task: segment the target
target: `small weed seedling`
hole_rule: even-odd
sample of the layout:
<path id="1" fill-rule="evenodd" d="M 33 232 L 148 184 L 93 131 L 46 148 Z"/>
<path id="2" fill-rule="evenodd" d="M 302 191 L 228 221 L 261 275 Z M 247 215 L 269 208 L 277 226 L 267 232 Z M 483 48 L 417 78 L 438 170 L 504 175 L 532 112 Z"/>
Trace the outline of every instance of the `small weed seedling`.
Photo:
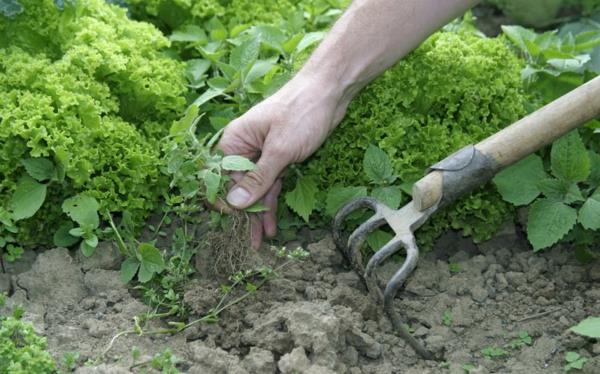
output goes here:
<path id="1" fill-rule="evenodd" d="M 514 350 L 519 349 L 526 345 L 530 346 L 531 345 L 533 341 L 531 335 L 530 337 L 527 331 L 522 331 L 520 332 L 519 333 L 518 338 L 511 341 L 507 345 L 509 348 Z"/>
<path id="2" fill-rule="evenodd" d="M 166 322 L 169 328 L 150 330 L 145 330 L 146 323 L 151 320 L 159 318 L 164 318 L 173 315 L 170 313 L 148 313 L 134 317 L 134 325 L 133 329 L 120 332 L 113 337 L 99 358 L 105 357 L 119 337 L 132 334 L 143 335 L 150 335 L 173 334 L 181 332 L 199 323 L 214 323 L 218 321 L 222 312 L 252 296 L 269 281 L 279 276 L 280 272 L 293 263 L 304 260 L 309 256 L 309 252 L 300 247 L 293 250 L 289 250 L 285 247 L 278 248 L 272 247 L 277 257 L 285 260 L 282 264 L 273 269 L 273 268 L 262 266 L 252 270 L 240 271 L 234 274 L 230 278 L 231 284 L 221 286 L 221 297 L 217 305 L 210 310 L 207 314 L 191 322 L 173 321 Z"/>
<path id="3" fill-rule="evenodd" d="M 475 365 L 470 363 L 467 363 L 462 365 L 462 369 L 464 370 L 466 374 L 469 374 L 476 369 L 476 367 Z"/>
<path id="4" fill-rule="evenodd" d="M 509 355 L 509 352 L 502 348 L 501 347 L 489 346 L 481 350 L 481 352 L 486 358 L 491 359 L 495 359 L 507 356 Z"/>
<path id="5" fill-rule="evenodd" d="M 459 263 L 449 263 L 449 269 L 450 273 L 455 274 L 459 273 L 462 271 L 461 267 Z"/>
<path id="6" fill-rule="evenodd" d="M 566 364 L 564 367 L 564 371 L 567 372 L 574 369 L 581 370 L 586 362 L 587 362 L 587 358 L 581 356 L 578 352 L 566 352 L 565 357 Z"/>
<path id="7" fill-rule="evenodd" d="M 450 327 L 452 326 L 453 322 L 453 316 L 451 312 L 452 311 L 446 310 L 448 311 L 445 311 L 442 317 L 442 322 L 445 326 Z"/>
<path id="8" fill-rule="evenodd" d="M 177 357 L 172 354 L 171 350 L 167 348 L 162 352 L 155 354 L 150 360 L 139 362 L 135 362 L 138 361 L 141 355 L 139 348 L 134 346 L 131 351 L 133 362 L 132 367 L 131 365 L 130 370 L 137 368 L 149 367 L 164 374 L 178 374 L 180 373 L 176 366 L 180 361 Z"/>

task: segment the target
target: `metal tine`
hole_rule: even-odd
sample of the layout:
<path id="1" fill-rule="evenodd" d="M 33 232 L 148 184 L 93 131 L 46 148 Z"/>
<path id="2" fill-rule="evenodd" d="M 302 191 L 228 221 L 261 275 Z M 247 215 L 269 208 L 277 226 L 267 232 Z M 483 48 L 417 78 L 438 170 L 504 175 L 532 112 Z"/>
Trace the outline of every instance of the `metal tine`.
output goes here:
<path id="1" fill-rule="evenodd" d="M 350 241 L 355 233 L 359 230 L 366 224 L 379 219 L 383 220 L 383 217 L 379 213 L 379 203 L 375 199 L 368 197 L 364 197 L 353 200 L 341 208 L 336 215 L 333 222 L 333 228 L 334 240 L 337 246 L 343 253 L 349 261 L 353 262 L 354 260 L 349 250 L 350 248 Z M 350 237 L 347 242 L 344 241 L 342 231 L 342 225 L 347 216 L 348 216 L 355 211 L 364 208 L 369 208 L 375 212 L 375 215 L 371 217 L 368 221 L 362 224 Z M 385 221 L 382 221 L 379 226 L 384 225 Z"/>
<path id="2" fill-rule="evenodd" d="M 368 234 L 374 231 L 378 228 L 386 224 L 386 220 L 381 213 L 377 212 L 373 216 L 353 231 L 348 240 L 348 257 L 355 266 L 356 269 L 360 271 L 362 275 L 364 271 L 361 249 L 368 236 Z"/>
<path id="3" fill-rule="evenodd" d="M 394 328 L 407 343 L 422 357 L 428 360 L 434 360 L 435 356 L 430 352 L 407 331 L 400 316 L 394 309 L 393 303 L 398 291 L 405 281 L 415 268 L 418 262 L 419 252 L 414 235 L 405 235 L 396 242 L 401 244 L 396 247 L 396 252 L 400 247 L 404 247 L 406 251 L 406 259 L 401 267 L 388 282 L 383 295 L 384 306 L 384 310 L 388 315 Z M 380 260 L 376 260 L 371 268 L 367 267 L 368 271 L 372 271 L 379 262 L 395 252 L 391 250 L 392 246 L 389 244 L 397 244 L 391 241 L 386 247 L 390 245 L 390 249 L 387 249 L 385 253 L 382 253 Z M 378 252 L 383 252 L 384 248 Z"/>

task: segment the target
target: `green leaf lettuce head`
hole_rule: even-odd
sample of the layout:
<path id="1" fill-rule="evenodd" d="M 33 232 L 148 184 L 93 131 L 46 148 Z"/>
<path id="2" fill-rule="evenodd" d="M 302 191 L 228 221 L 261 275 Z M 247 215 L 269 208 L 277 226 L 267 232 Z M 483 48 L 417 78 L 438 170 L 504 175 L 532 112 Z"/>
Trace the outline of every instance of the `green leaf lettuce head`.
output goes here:
<path id="1" fill-rule="evenodd" d="M 159 139 L 168 134 L 168 124 L 180 116 L 185 108 L 185 65 L 167 56 L 164 51 L 171 44 L 153 25 L 129 20 L 125 9 L 108 4 L 101 0 L 77 1 L 75 5 L 59 10 L 52 0 L 19 0 L 25 11 L 10 19 L 0 16 L 0 160 L 0 204 L 6 205 L 16 188 L 18 179 L 27 172 L 39 180 L 47 180 L 51 172 L 45 173 L 39 160 L 34 166 L 31 160 L 47 159 L 66 173 L 63 185 L 49 183 L 45 203 L 33 218 L 20 222 L 22 241 L 32 243 L 47 241 L 67 217 L 62 215 L 60 207 L 64 199 L 83 192 L 101 203 L 100 211 L 120 212 L 127 209 L 139 220 L 153 208 L 167 181 L 160 173 Z M 23 210 L 21 217 L 25 218 L 28 212 Z"/>
<path id="2" fill-rule="evenodd" d="M 509 50 L 502 40 L 483 38 L 467 33 L 439 32 L 431 37 L 416 50 L 364 89 L 350 105 L 346 117 L 320 150 L 302 166 L 301 172 L 315 181 L 319 191 L 329 192 L 335 186 L 369 186 L 370 178 L 396 176 L 395 185 L 417 181 L 429 166 L 468 144 L 474 144 L 520 118 L 525 112 L 523 86 L 520 76 L 522 61 Z M 436 215 L 432 221 L 420 231 L 418 237 L 429 244 L 437 234 L 450 227 L 458 229 L 478 240 L 487 239 L 504 220 L 510 208 L 491 187 L 486 187 Z M 371 144 L 381 149 L 391 160 L 392 171 L 371 169 L 371 175 L 366 175 L 362 166 L 366 151 L 372 161 L 376 156 Z M 316 209 L 330 217 L 339 206 L 331 194 L 324 205 Z"/>

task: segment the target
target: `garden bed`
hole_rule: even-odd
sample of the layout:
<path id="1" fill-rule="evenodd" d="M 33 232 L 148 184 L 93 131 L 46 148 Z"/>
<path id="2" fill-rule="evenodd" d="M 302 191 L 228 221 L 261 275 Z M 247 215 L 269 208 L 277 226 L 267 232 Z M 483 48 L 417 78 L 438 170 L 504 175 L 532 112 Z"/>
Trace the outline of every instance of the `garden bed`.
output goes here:
<path id="1" fill-rule="evenodd" d="M 533 253 L 514 225 L 509 225 L 491 241 L 476 245 L 450 232 L 439 240 L 434 251 L 424 255 L 396 302 L 396 307 L 408 320 L 412 331 L 431 350 L 444 353 L 444 362 L 423 361 L 392 331 L 390 322 L 380 314 L 380 308 L 371 302 L 359 277 L 347 267 L 327 233 L 307 235 L 309 259 L 293 264 L 249 298 L 225 311 L 217 323 L 199 324 L 175 335 L 121 336 L 103 357 L 103 352 L 117 333 L 133 329 L 133 316 L 148 312 L 148 307 L 135 297 L 136 291 L 119 282 L 117 251 L 106 243 L 90 260 L 62 248 L 29 254 L 25 260 L 9 267 L 7 276 L 2 277 L 1 288 L 10 290 L 7 306 L 23 305 L 26 320 L 32 322 L 38 332 L 47 338 L 49 350 L 57 360 L 71 356 L 78 373 L 118 373 L 151 371 L 149 361 L 158 354 L 164 365 L 175 361 L 178 371 L 193 373 L 396 373 L 557 373 L 563 371 L 566 352 L 576 352 L 587 359 L 582 373 L 600 372 L 600 345 L 570 332 L 568 328 L 600 309 L 600 265 L 584 265 L 573 259 L 570 248 L 558 247 L 544 253 Z M 219 286 L 224 280 L 216 277 L 195 278 L 187 286 L 185 300 L 192 310 L 192 317 L 204 314 L 217 300 Z M 267 248 L 253 254 L 258 262 L 274 265 L 275 257 Z M 398 265 L 390 262 L 381 269 L 381 274 L 390 274 Z M 168 348 L 176 359 L 164 353 Z"/>

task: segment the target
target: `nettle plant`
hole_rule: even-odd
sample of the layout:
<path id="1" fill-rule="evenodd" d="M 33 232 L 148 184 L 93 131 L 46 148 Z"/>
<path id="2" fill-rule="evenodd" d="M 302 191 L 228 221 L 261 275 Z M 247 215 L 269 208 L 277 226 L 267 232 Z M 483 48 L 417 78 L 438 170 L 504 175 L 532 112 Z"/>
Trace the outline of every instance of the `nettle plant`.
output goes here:
<path id="1" fill-rule="evenodd" d="M 600 154 L 586 148 L 577 130 L 574 130 L 554 143 L 551 148 L 549 168 L 545 166 L 541 156 L 532 155 L 499 173 L 493 180 L 499 192 L 505 200 L 517 206 L 531 205 L 528 212 L 527 223 L 527 236 L 535 251 L 551 246 L 564 238 L 582 244 L 593 242 L 593 232 L 600 229 L 600 158 Z"/>
<path id="2" fill-rule="evenodd" d="M 371 196 L 393 209 L 397 209 L 402 201 L 403 189 L 408 193 L 411 185 L 407 184 L 394 185 L 397 179 L 389 156 L 378 147 L 371 145 L 366 150 L 362 163 L 363 171 L 369 182 L 369 186 L 346 186 L 340 185 L 332 187 L 325 196 L 324 214 L 332 218 L 343 205 L 355 198 Z M 300 176 L 294 189 L 285 194 L 285 203 L 307 223 L 311 214 L 318 209 L 319 191 L 317 184 L 311 176 Z M 368 243 L 373 250 L 377 250 L 391 238 L 390 234 L 381 230 L 377 230 L 368 237 Z"/>
<path id="3" fill-rule="evenodd" d="M 539 34 L 532 30 L 519 26 L 502 26 L 503 33 L 518 50 L 527 63 L 521 73 L 522 77 L 527 83 L 533 94 L 540 97 L 543 101 L 548 102 L 575 88 L 583 83 L 588 79 L 600 73 L 600 23 L 591 19 L 583 19 L 579 21 L 565 24 L 559 29 L 546 32 Z"/>
<path id="4" fill-rule="evenodd" d="M 49 186 L 53 184 L 63 184 L 65 177 L 64 168 L 47 158 L 40 157 L 20 160 L 25 172 L 18 181 L 8 204 L 8 209 L 0 209 L 0 251 L 5 250 L 3 258 L 9 261 L 17 260 L 23 252 L 23 248 L 17 244 L 16 235 L 19 231 L 16 223 L 34 216 L 40 209 L 46 200 Z M 84 255 L 91 256 L 98 243 L 96 231 L 99 227 L 98 204 L 94 198 L 82 194 L 66 199 L 62 205 L 62 210 L 74 221 L 63 224 L 56 232 L 54 238 L 54 245 L 68 247 L 80 242 L 80 247 Z M 78 227 L 74 227 L 73 222 L 77 223 Z"/>

